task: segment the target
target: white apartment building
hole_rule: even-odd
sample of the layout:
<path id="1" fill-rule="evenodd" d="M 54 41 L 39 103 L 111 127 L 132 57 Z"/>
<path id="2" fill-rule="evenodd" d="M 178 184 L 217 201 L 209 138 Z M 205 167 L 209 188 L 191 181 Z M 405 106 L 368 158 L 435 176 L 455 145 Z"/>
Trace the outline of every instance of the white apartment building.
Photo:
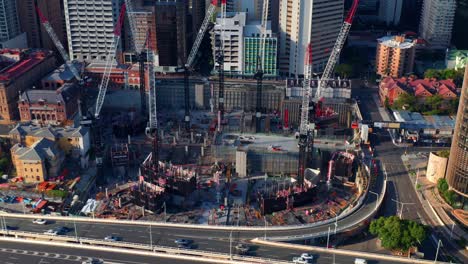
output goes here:
<path id="1" fill-rule="evenodd" d="M 323 71 L 340 30 L 343 22 L 344 0 L 280 0 L 279 23 L 279 49 L 279 65 L 280 73 L 284 75 L 297 77 L 304 74 L 304 64 L 306 52 L 306 48 L 310 42 L 312 42 L 313 58 L 313 70 L 318 73 Z"/>
<path id="2" fill-rule="evenodd" d="M 450 44 L 456 8 L 456 0 L 424 0 L 423 5 L 420 26 L 419 32 L 422 38 L 423 38 L 429 43 L 429 47 L 435 49 L 446 49 Z"/>
<path id="3" fill-rule="evenodd" d="M 0 48 L 26 48 L 27 46 L 26 33 L 21 34 L 18 15 L 17 10 L 16 0 L 0 0 Z"/>
<path id="4" fill-rule="evenodd" d="M 404 0 L 386 0 L 384 1 L 380 1 L 379 12 L 379 17 L 380 21 L 384 22 L 388 25 L 397 25 L 400 23 L 400 19 L 402 11 L 403 3 Z"/>
<path id="5" fill-rule="evenodd" d="M 236 13 L 227 13 L 224 23 L 219 16 L 216 20 L 216 24 L 213 29 L 212 38 L 213 55 L 215 59 L 220 46 L 221 36 L 221 25 L 224 24 L 224 32 L 222 38 L 224 42 L 224 70 L 228 72 L 244 72 L 243 66 L 244 27 L 246 24 L 246 13 L 242 12 Z"/>
<path id="6" fill-rule="evenodd" d="M 71 59 L 91 61 L 105 61 L 107 53 L 112 47 L 114 35 L 113 31 L 119 16 L 120 9 L 119 0 L 64 0 L 65 16 L 68 46 Z"/>

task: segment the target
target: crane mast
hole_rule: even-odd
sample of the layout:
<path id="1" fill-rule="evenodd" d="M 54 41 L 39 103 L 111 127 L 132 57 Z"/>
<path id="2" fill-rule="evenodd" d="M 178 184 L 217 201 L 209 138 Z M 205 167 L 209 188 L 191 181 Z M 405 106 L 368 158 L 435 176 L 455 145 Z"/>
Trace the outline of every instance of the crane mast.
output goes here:
<path id="1" fill-rule="evenodd" d="M 192 67 L 194 62 L 205 33 L 208 27 L 209 22 L 217 6 L 218 0 L 212 0 L 210 5 L 206 13 L 205 17 L 201 26 L 199 30 L 195 41 L 190 52 L 187 60 L 184 66 L 184 101 L 185 115 L 184 119 L 186 130 L 190 130 L 190 100 L 189 102 L 190 97 L 189 80 L 190 71 Z"/>
<path id="2" fill-rule="evenodd" d="M 256 133 L 259 133 L 261 129 L 262 104 L 262 99 L 263 77 L 264 73 L 263 68 L 265 65 L 265 42 L 267 22 L 268 17 L 269 1 L 263 1 L 262 17 L 261 26 L 260 46 L 259 55 L 257 59 L 257 69 L 256 73 L 253 77 L 257 80 L 256 99 Z"/>
<path id="3" fill-rule="evenodd" d="M 220 41 L 220 46 L 218 50 L 217 58 L 217 62 L 219 65 L 219 76 L 218 105 L 218 131 L 222 130 L 221 129 L 221 124 L 224 119 L 224 32 L 225 28 L 226 10 L 226 4 L 227 0 L 222 0 L 221 5 L 221 18 Z"/>
<path id="4" fill-rule="evenodd" d="M 136 12 L 133 5 L 132 0 L 125 0 L 125 3 L 127 11 L 127 17 L 129 21 L 130 31 L 133 38 L 133 42 L 131 42 L 139 63 L 139 75 L 144 77 L 145 71 L 145 59 L 146 57 L 143 50 L 145 43 L 140 46 L 136 38 L 137 36 L 137 28 L 135 16 Z M 140 78 L 140 82 L 139 89 L 140 95 L 141 113 L 144 117 L 146 108 L 146 101 L 145 99 L 146 95 L 145 82 L 144 78 Z"/>
<path id="5" fill-rule="evenodd" d="M 78 71 L 75 67 L 70 60 L 68 53 L 65 50 L 63 46 L 55 32 L 47 19 L 42 13 L 37 5 L 35 5 L 35 8 L 38 15 L 42 24 L 55 45 L 60 54 L 63 59 L 65 64 L 72 73 L 77 80 L 80 81 L 81 79 L 80 75 Z"/>
<path id="6" fill-rule="evenodd" d="M 307 48 L 306 56 L 305 61 L 305 71 L 303 83 L 303 93 L 301 113 L 301 118 L 299 134 L 299 158 L 298 179 L 298 183 L 302 186 L 304 182 L 304 172 L 306 167 L 309 162 L 313 146 L 313 130 L 313 124 L 310 124 L 309 119 L 310 108 L 311 98 L 312 92 L 310 87 L 310 83 L 312 76 L 312 46 L 310 43 Z"/>
<path id="7" fill-rule="evenodd" d="M 116 25 L 114 30 L 114 34 L 113 43 L 107 54 L 107 58 L 104 72 L 99 89 L 96 106 L 95 117 L 98 118 L 103 105 L 109 82 L 112 69 L 114 67 L 114 63 L 116 58 L 116 54 L 119 44 L 121 36 L 121 30 L 126 10 L 126 6 L 124 2 L 121 8 L 120 14 Z"/>
<path id="8" fill-rule="evenodd" d="M 326 80 L 331 78 L 335 67 L 340 55 L 342 49 L 348 36 L 350 29 L 352 25 L 355 14 L 359 4 L 359 0 L 354 0 L 351 8 L 345 20 L 339 33 L 333 49 L 331 53 L 321 78 L 319 82 L 318 89 L 317 88 L 315 99 L 320 99 L 322 95 L 322 89 L 326 84 Z"/>

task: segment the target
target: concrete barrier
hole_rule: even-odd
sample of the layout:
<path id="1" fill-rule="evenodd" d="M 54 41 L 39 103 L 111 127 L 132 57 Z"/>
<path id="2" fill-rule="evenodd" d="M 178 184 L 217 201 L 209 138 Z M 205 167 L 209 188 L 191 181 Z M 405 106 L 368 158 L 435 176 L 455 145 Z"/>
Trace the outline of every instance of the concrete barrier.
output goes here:
<path id="1" fill-rule="evenodd" d="M 364 252 L 347 250 L 339 249 L 329 249 L 321 247 L 300 245 L 288 243 L 267 241 L 260 239 L 253 239 L 252 243 L 274 247 L 289 248 L 291 249 L 309 251 L 322 253 L 342 255 L 351 257 L 364 258 L 387 261 L 402 263 L 421 264 L 434 264 L 434 261 L 408 258 L 395 256 Z M 442 264 L 447 262 L 436 261 L 437 263 Z"/>
<path id="2" fill-rule="evenodd" d="M 165 254 L 174 255 L 182 255 L 208 258 L 224 260 L 238 260 L 243 262 L 247 261 L 250 263 L 282 263 L 278 260 L 244 256 L 234 254 L 230 256 L 227 254 L 207 251 L 199 250 L 191 250 L 162 246 L 151 246 L 147 244 L 143 244 L 119 241 L 109 241 L 98 239 L 94 239 L 69 236 L 59 236 L 49 235 L 31 232 L 17 231 L 10 231 L 0 230 L 0 233 L 8 236 L 3 238 L 13 238 L 17 240 L 35 241 L 62 243 L 73 245 L 92 246 L 99 246 L 107 248 L 118 248 L 124 250 L 139 250 Z"/>

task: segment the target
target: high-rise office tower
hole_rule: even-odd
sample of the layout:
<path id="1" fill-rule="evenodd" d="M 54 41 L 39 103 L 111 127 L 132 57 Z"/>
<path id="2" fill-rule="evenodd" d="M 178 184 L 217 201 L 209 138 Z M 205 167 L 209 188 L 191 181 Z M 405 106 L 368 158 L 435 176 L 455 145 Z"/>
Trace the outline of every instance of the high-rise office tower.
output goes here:
<path id="1" fill-rule="evenodd" d="M 18 16 L 17 9 L 16 0 L 0 0 L 0 48 L 26 48 L 26 35 L 21 33 Z"/>
<path id="2" fill-rule="evenodd" d="M 262 12 L 263 8 L 264 0 L 227 0 L 227 12 L 243 12 L 247 13 L 247 21 L 260 21 L 262 18 Z M 271 28 L 275 34 L 278 30 L 279 16 L 279 0 L 269 0 L 269 5 L 268 20 L 271 21 Z"/>
<path id="3" fill-rule="evenodd" d="M 468 120 L 468 63 L 465 68 L 465 74 L 457 114 L 455 129 L 452 141 L 449 158 L 446 177 L 450 187 L 459 194 L 465 197 L 468 197 Z"/>
<path id="4" fill-rule="evenodd" d="M 450 45 L 452 33 L 454 19 L 456 8 L 456 0 L 424 0 L 423 5 L 421 18 L 419 32 L 422 38 L 424 38 L 429 44 L 432 49 L 446 49 Z"/>
<path id="5" fill-rule="evenodd" d="M 280 0 L 279 21 L 279 45 L 280 49 L 279 62 L 280 73 L 289 76 L 298 76 L 304 74 L 304 60 L 307 46 L 311 41 L 313 56 L 313 69 L 316 73 L 323 71 L 340 30 L 343 22 L 344 4 L 344 0 Z"/>
<path id="6" fill-rule="evenodd" d="M 402 11 L 403 4 L 404 0 L 386 0 L 384 1 L 380 1 L 379 14 L 379 19 L 383 22 L 384 22 L 388 25 L 397 25 L 400 23 L 400 19 Z"/>
<path id="7" fill-rule="evenodd" d="M 43 48 L 51 50 L 56 50 L 55 45 L 42 25 L 35 8 L 36 5 L 48 20 L 64 47 L 67 47 L 66 38 L 65 15 L 63 5 L 63 0 L 16 0 L 17 2 L 19 19 L 21 30 L 26 33 L 28 46 L 32 48 Z"/>
<path id="8" fill-rule="evenodd" d="M 112 47 L 114 36 L 114 28 L 118 19 L 120 10 L 120 0 L 64 0 L 64 6 L 68 46 L 71 59 L 77 59 L 91 61 L 105 61 L 107 56 L 108 52 Z"/>

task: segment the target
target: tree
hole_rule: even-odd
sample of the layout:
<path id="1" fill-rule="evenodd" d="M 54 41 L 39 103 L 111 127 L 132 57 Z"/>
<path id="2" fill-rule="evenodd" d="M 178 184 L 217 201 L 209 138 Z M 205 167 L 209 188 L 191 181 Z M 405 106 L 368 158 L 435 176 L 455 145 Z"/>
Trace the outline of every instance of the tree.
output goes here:
<path id="1" fill-rule="evenodd" d="M 352 65 L 343 63 L 344 64 L 341 64 L 337 65 L 335 70 L 338 75 L 343 77 L 346 78 L 352 75 L 353 71 L 353 69 Z"/>
<path id="2" fill-rule="evenodd" d="M 394 102 L 393 106 L 397 109 L 402 109 L 403 107 L 408 108 L 408 110 L 412 111 L 415 109 L 417 102 L 417 101 L 416 97 L 412 95 L 407 93 L 402 93 L 404 94 L 399 95 L 397 99 Z"/>
<path id="3" fill-rule="evenodd" d="M 407 251 L 411 247 L 421 243 L 425 240 L 427 236 L 427 232 L 426 227 L 416 222 L 409 220 L 402 220 L 395 216 L 391 216 L 389 217 L 381 217 L 378 219 L 371 222 L 369 229 L 370 233 L 377 236 L 381 241 L 383 247 L 392 250 L 402 250 Z"/>
<path id="4" fill-rule="evenodd" d="M 437 185 L 438 190 L 442 193 L 448 190 L 449 187 L 447 182 L 446 179 L 442 178 L 438 180 Z"/>
<path id="5" fill-rule="evenodd" d="M 440 79 L 441 77 L 440 71 L 439 71 L 435 69 L 429 69 L 425 71 L 424 76 L 425 78 L 429 78 L 429 79 L 433 78 Z"/>

